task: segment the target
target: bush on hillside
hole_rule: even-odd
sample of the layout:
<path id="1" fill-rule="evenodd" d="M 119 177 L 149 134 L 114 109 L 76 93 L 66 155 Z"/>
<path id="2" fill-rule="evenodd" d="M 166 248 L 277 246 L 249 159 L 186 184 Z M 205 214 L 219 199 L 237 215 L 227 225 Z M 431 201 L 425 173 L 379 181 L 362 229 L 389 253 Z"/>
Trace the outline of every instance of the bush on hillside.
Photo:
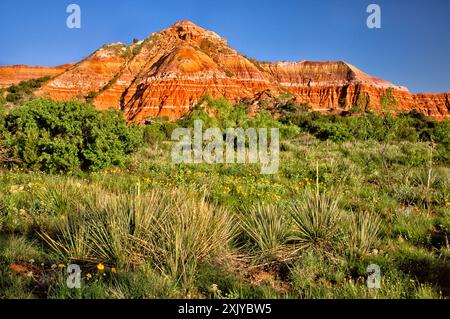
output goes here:
<path id="1" fill-rule="evenodd" d="M 204 129 L 213 127 L 217 127 L 224 131 L 228 128 L 265 128 L 269 129 L 274 128 L 278 128 L 282 138 L 289 138 L 298 134 L 299 130 L 296 126 L 284 124 L 272 117 L 269 112 L 260 111 L 254 116 L 250 116 L 248 110 L 248 106 L 244 104 L 231 105 L 225 98 L 213 99 L 209 96 L 205 96 L 200 101 L 186 117 L 177 122 L 182 127 L 194 127 L 194 120 L 202 120 Z"/>
<path id="2" fill-rule="evenodd" d="M 294 125 L 307 132 L 323 140 L 345 141 L 350 138 L 358 140 L 395 141 L 402 141 L 406 140 L 412 142 L 420 141 L 425 142 L 434 142 L 444 147 L 450 143 L 450 123 L 446 121 L 439 122 L 430 120 L 421 113 L 415 110 L 396 116 L 388 114 L 382 116 L 370 113 L 366 113 L 359 117 L 349 117 L 333 115 L 327 115 L 314 112 L 307 113 L 303 112 L 287 114 L 282 120 L 283 123 Z"/>
<path id="3" fill-rule="evenodd" d="M 41 87 L 43 84 L 51 79 L 51 77 L 47 76 L 42 78 L 32 79 L 27 81 L 23 81 L 16 85 L 13 85 L 7 88 L 6 101 L 12 103 L 17 104 L 22 100 L 33 95 L 33 91 Z"/>
<path id="4" fill-rule="evenodd" d="M 153 145 L 159 142 L 170 140 L 173 130 L 179 126 L 175 123 L 167 122 L 156 122 L 145 125 L 143 131 L 143 139 L 145 143 L 149 145 Z"/>

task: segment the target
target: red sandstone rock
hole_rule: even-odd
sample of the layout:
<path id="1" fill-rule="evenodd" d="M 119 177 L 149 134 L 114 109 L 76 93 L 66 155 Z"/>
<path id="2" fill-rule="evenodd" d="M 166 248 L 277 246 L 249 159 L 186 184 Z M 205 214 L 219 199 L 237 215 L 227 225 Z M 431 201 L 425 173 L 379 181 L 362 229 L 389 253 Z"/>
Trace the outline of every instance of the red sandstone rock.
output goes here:
<path id="1" fill-rule="evenodd" d="M 368 109 L 379 109 L 382 97 L 388 88 L 392 88 L 394 97 L 397 101 L 397 111 L 406 111 L 416 109 L 436 119 L 450 119 L 449 93 L 437 94 L 410 94 L 407 89 L 366 74 L 348 63 L 342 62 L 293 62 L 265 63 L 255 61 L 242 55 L 227 45 L 227 41 L 215 33 L 203 29 L 188 21 L 182 21 L 164 30 L 153 34 L 143 41 L 129 46 L 119 43 L 115 43 L 103 47 L 84 60 L 54 78 L 37 91 L 37 95 L 63 100 L 90 96 L 97 107 L 103 109 L 109 108 L 122 109 L 129 120 L 142 121 L 147 117 L 164 116 L 174 119 L 181 117 L 206 94 L 216 97 L 224 97 L 233 102 L 252 100 L 256 109 L 264 91 L 276 96 L 288 91 L 292 93 L 296 102 L 307 103 L 315 110 L 326 112 L 334 112 L 347 109 L 354 105 L 361 104 Z"/>
<path id="2" fill-rule="evenodd" d="M 4 87 L 8 87 L 14 84 L 16 84 L 22 81 L 26 81 L 31 79 L 49 76 L 56 76 L 64 72 L 64 71 L 72 66 L 72 64 L 67 64 L 62 66 L 52 67 L 48 67 L 28 66 L 24 65 L 6 66 L 0 66 L 0 88 Z"/>

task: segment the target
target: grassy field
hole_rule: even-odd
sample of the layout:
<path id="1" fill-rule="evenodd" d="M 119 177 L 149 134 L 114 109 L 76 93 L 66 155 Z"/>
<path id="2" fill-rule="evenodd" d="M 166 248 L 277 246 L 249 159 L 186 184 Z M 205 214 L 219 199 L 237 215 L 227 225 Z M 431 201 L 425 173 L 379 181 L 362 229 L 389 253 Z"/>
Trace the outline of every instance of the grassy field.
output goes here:
<path id="1" fill-rule="evenodd" d="M 357 134 L 346 121 L 361 124 L 367 117 L 361 116 L 349 120 L 314 116 L 302 114 L 279 120 L 280 127 L 293 134 L 285 134 L 281 142 L 280 171 L 273 175 L 261 175 L 259 164 L 174 164 L 171 160 L 172 142 L 163 134 L 170 123 L 148 125 L 143 134 L 144 141 L 123 163 L 102 168 L 61 173 L 14 164 L 5 166 L 0 172 L 0 298 L 422 298 L 450 298 L 450 164 L 447 144 L 424 138 L 417 126 L 397 125 L 394 138 L 386 138 L 394 131 L 391 125 L 377 139 L 371 132 L 365 138 L 360 130 L 368 126 L 363 122 Z M 82 269 L 82 289 L 69 289 L 66 284 L 68 264 L 79 264 Z M 367 266 L 377 264 L 381 270 L 381 289 L 369 289 L 366 284 Z M 189 118 L 179 124 L 188 126 Z"/>

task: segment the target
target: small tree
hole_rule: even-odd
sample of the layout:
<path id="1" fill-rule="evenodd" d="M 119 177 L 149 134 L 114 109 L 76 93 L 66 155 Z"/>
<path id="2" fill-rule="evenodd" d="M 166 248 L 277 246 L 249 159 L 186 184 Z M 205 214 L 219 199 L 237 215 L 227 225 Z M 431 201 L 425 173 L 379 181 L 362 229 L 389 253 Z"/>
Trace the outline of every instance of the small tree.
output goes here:
<path id="1" fill-rule="evenodd" d="M 359 109 L 362 111 L 366 111 L 367 107 L 368 107 L 370 102 L 370 98 L 367 93 L 360 92 L 358 96 L 357 105 L 358 109 Z"/>
<path id="2" fill-rule="evenodd" d="M 393 95 L 393 88 L 389 88 L 385 91 L 387 92 L 382 96 L 381 100 L 381 104 L 382 110 L 386 112 L 390 112 L 394 110 L 398 103 L 395 99 Z"/>
<path id="3" fill-rule="evenodd" d="M 392 111 L 397 107 L 397 102 L 394 97 L 392 88 L 388 88 L 384 94 L 381 99 L 382 116 L 384 129 L 385 133 L 385 138 L 383 144 L 383 146 L 380 150 L 380 156 L 382 160 L 383 165 L 385 169 L 386 180 L 389 182 L 390 180 L 390 173 L 389 166 L 388 162 L 386 158 L 386 153 L 388 148 L 388 144 L 393 137 L 393 133 L 395 130 L 395 126 L 394 128 L 395 122 L 392 116 Z"/>

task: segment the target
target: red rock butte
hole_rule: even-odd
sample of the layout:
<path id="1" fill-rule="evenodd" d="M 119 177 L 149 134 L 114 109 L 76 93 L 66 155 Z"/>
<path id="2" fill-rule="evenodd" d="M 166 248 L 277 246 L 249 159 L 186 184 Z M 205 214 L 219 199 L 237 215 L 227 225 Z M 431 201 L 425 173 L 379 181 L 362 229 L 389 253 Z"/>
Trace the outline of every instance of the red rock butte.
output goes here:
<path id="1" fill-rule="evenodd" d="M 450 93 L 434 94 L 411 94 L 407 88 L 398 86 L 373 76 L 366 74 L 350 64 L 341 61 L 329 62 L 258 62 L 243 55 L 227 45 L 227 40 L 188 21 L 181 21 L 166 29 L 155 33 L 144 40 L 128 45 L 118 42 L 103 46 L 79 63 L 53 68 L 45 68 L 21 66 L 0 67 L 0 86 L 10 85 L 19 81 L 49 75 L 53 77 L 37 91 L 35 95 L 61 100 L 90 98 L 95 106 L 101 109 L 115 108 L 123 110 L 128 120 L 143 122 L 147 117 L 166 116 L 173 120 L 183 116 L 206 94 L 215 97 L 224 97 L 231 102 L 252 101 L 254 107 L 258 107 L 266 96 L 279 96 L 289 91 L 296 103 L 308 103 L 314 110 L 325 112 L 336 112 L 348 110 L 353 105 L 370 110 L 380 110 L 382 98 L 390 88 L 397 103 L 394 113 L 415 109 L 434 119 L 450 119 Z"/>

